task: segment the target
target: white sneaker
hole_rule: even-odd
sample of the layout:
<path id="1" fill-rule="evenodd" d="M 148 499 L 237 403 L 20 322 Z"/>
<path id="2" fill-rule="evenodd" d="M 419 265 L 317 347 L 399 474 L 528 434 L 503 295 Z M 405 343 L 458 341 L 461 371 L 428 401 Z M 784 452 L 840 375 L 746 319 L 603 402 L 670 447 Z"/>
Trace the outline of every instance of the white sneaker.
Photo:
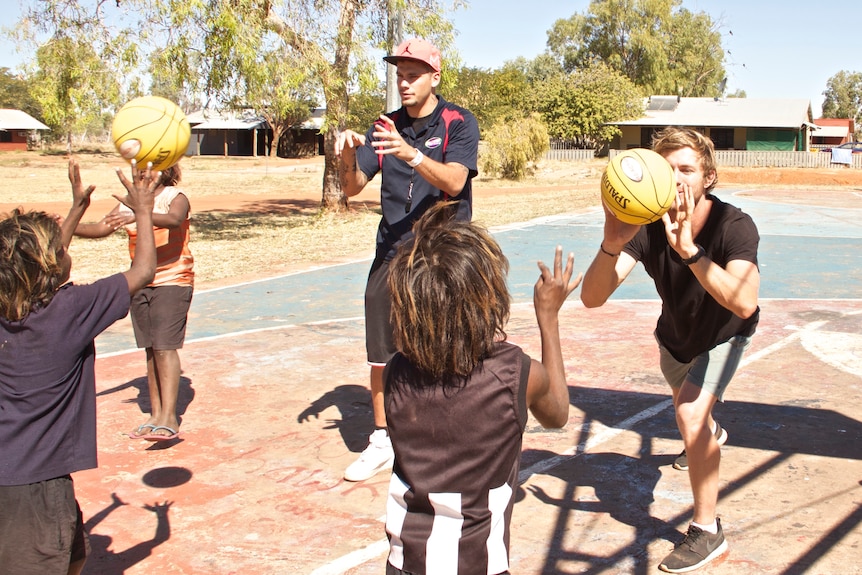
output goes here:
<path id="1" fill-rule="evenodd" d="M 383 470 L 392 467 L 394 460 L 394 453 L 391 442 L 386 430 L 378 429 L 369 436 L 369 444 L 356 461 L 346 468 L 344 475 L 344 480 L 357 482 L 366 480 Z"/>

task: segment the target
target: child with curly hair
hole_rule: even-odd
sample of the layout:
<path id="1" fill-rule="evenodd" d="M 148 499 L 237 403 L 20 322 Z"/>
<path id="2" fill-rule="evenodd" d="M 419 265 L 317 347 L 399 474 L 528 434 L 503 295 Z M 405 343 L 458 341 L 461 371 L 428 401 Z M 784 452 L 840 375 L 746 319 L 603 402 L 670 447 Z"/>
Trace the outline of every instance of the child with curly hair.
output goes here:
<path id="1" fill-rule="evenodd" d="M 68 162 L 74 202 L 65 220 L 42 212 L 24 212 L 17 209 L 0 222 L 0 405 L 0 445 L 4 446 L 0 467 L 0 560 L 4 573 L 64 575 L 81 572 L 89 548 L 70 473 L 97 467 L 95 379 L 95 337 L 128 313 L 132 295 L 153 280 L 156 258 L 151 224 L 139 236 L 138 255 L 129 270 L 83 286 L 68 283 L 72 263 L 68 250 L 74 230 L 89 205 L 94 186 L 83 187 L 77 160 Z M 140 222 L 151 223 L 156 174 L 133 167 L 131 182 L 118 169 L 118 175 L 128 194 L 116 198 L 133 211 Z"/>

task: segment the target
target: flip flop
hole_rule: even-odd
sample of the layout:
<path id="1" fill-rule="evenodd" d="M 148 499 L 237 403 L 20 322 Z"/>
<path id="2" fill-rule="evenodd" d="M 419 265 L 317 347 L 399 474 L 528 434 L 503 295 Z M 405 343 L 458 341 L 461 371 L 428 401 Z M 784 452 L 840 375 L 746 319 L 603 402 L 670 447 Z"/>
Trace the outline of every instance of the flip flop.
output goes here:
<path id="1" fill-rule="evenodd" d="M 179 432 L 176 430 L 166 426 L 150 426 L 151 428 L 150 433 L 140 437 L 145 440 L 154 442 L 165 441 L 176 439 L 179 437 Z M 170 435 L 165 435 L 153 434 L 154 431 L 164 430 L 170 432 Z"/>
<path id="2" fill-rule="evenodd" d="M 143 432 L 147 429 L 153 430 L 157 426 L 150 424 L 142 424 L 133 432 L 129 433 L 129 437 L 132 439 L 140 439 L 144 438 L 147 434 Z"/>

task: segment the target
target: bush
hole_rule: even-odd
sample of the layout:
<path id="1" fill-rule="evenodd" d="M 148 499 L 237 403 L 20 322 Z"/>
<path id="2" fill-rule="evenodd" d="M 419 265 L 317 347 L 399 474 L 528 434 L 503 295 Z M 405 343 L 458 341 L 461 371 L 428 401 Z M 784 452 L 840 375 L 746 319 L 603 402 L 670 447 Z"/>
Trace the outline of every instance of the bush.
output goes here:
<path id="1" fill-rule="evenodd" d="M 547 129 L 538 115 L 534 114 L 530 117 L 514 121 L 503 121 L 493 125 L 486 134 L 485 143 L 480 159 L 481 169 L 488 175 L 515 180 L 522 180 L 549 149 L 549 137 Z"/>

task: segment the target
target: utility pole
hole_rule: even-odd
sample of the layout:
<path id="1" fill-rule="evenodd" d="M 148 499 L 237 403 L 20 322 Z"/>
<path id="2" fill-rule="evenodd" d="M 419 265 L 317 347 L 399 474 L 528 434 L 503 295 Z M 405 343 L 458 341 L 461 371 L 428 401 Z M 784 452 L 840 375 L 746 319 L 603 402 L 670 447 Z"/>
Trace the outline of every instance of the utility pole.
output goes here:
<path id="1" fill-rule="evenodd" d="M 402 37 L 402 13 L 396 6 L 398 0 L 388 0 L 387 43 L 387 54 L 392 54 L 397 46 L 401 43 Z M 386 99 L 385 110 L 387 113 L 395 110 L 400 107 L 401 103 L 397 85 L 397 73 L 396 66 L 386 63 Z"/>

